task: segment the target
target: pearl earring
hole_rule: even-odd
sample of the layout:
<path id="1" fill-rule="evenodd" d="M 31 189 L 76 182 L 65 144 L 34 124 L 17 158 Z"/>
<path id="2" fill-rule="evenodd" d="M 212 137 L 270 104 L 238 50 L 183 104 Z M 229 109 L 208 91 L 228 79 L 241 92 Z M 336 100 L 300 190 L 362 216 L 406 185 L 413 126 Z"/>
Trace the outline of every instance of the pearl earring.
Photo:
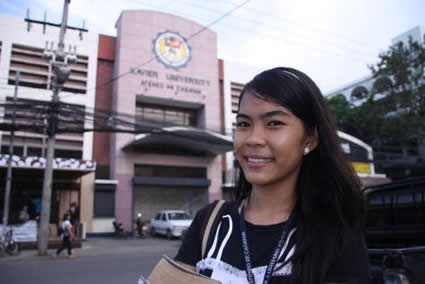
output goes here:
<path id="1" fill-rule="evenodd" d="M 309 147 L 305 147 L 304 152 L 305 155 L 307 155 L 310 151 Z"/>

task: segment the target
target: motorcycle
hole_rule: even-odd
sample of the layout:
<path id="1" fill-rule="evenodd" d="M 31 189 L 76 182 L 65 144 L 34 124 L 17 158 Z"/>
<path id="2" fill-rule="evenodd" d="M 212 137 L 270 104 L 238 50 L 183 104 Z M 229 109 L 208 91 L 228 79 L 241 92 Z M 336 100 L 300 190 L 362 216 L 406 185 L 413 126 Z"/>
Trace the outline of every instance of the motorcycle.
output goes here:
<path id="1" fill-rule="evenodd" d="M 142 220 L 142 215 L 143 214 L 139 213 L 136 222 L 136 229 L 137 233 L 140 238 L 146 238 L 148 235 L 148 224 Z"/>

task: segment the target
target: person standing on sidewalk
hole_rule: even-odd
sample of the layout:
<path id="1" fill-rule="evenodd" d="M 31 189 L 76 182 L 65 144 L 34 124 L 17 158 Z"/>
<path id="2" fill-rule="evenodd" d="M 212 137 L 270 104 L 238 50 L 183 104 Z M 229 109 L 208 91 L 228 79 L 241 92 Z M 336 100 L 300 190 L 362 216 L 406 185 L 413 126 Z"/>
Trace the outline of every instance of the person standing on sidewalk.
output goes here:
<path id="1" fill-rule="evenodd" d="M 62 231 L 61 235 L 62 239 L 62 243 L 61 247 L 57 250 L 55 255 L 53 255 L 53 258 L 55 258 L 66 248 L 68 251 L 68 258 L 75 258 L 72 254 L 72 240 L 74 240 L 74 235 L 72 231 L 72 225 L 70 221 L 70 214 L 66 213 L 63 218 L 63 220 L 61 226 Z"/>

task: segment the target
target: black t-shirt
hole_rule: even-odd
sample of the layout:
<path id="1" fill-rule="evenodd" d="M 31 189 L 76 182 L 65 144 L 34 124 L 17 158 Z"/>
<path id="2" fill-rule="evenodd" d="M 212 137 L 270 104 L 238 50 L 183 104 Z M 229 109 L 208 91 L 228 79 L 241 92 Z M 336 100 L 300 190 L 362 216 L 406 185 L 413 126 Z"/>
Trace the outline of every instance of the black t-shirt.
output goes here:
<path id="1" fill-rule="evenodd" d="M 200 230 L 207 212 L 209 205 L 201 209 L 196 215 L 174 260 L 196 267 L 198 272 L 226 284 L 248 283 L 246 276 L 245 266 L 242 253 L 239 219 L 236 201 L 227 205 L 215 232 L 211 231 L 212 239 L 207 247 L 205 259 L 201 257 L 201 241 Z M 347 244 L 327 275 L 329 282 L 342 282 L 366 284 L 370 282 L 367 252 L 363 237 L 359 235 Z M 263 283 L 265 272 L 271 256 L 281 235 L 284 223 L 269 225 L 256 225 L 246 222 L 248 245 L 256 284 Z M 290 262 L 282 267 L 283 258 L 276 265 L 272 275 L 271 283 L 287 283 L 292 270 Z M 292 255 L 295 249 L 295 242 L 293 236 L 296 228 L 289 228 L 289 236 L 281 252 L 287 254 L 286 259 Z"/>

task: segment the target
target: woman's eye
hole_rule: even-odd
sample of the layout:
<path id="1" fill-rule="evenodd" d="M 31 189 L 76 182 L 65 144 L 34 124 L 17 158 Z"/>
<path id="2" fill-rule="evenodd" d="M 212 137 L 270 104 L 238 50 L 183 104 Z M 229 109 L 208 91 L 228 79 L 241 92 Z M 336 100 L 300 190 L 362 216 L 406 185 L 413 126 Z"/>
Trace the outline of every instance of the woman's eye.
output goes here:
<path id="1" fill-rule="evenodd" d="M 249 126 L 248 122 L 242 121 L 236 123 L 236 127 L 240 128 L 244 127 L 248 127 Z"/>
<path id="2" fill-rule="evenodd" d="M 266 125 L 271 126 L 277 126 L 284 125 L 284 123 L 280 121 L 271 121 Z"/>

